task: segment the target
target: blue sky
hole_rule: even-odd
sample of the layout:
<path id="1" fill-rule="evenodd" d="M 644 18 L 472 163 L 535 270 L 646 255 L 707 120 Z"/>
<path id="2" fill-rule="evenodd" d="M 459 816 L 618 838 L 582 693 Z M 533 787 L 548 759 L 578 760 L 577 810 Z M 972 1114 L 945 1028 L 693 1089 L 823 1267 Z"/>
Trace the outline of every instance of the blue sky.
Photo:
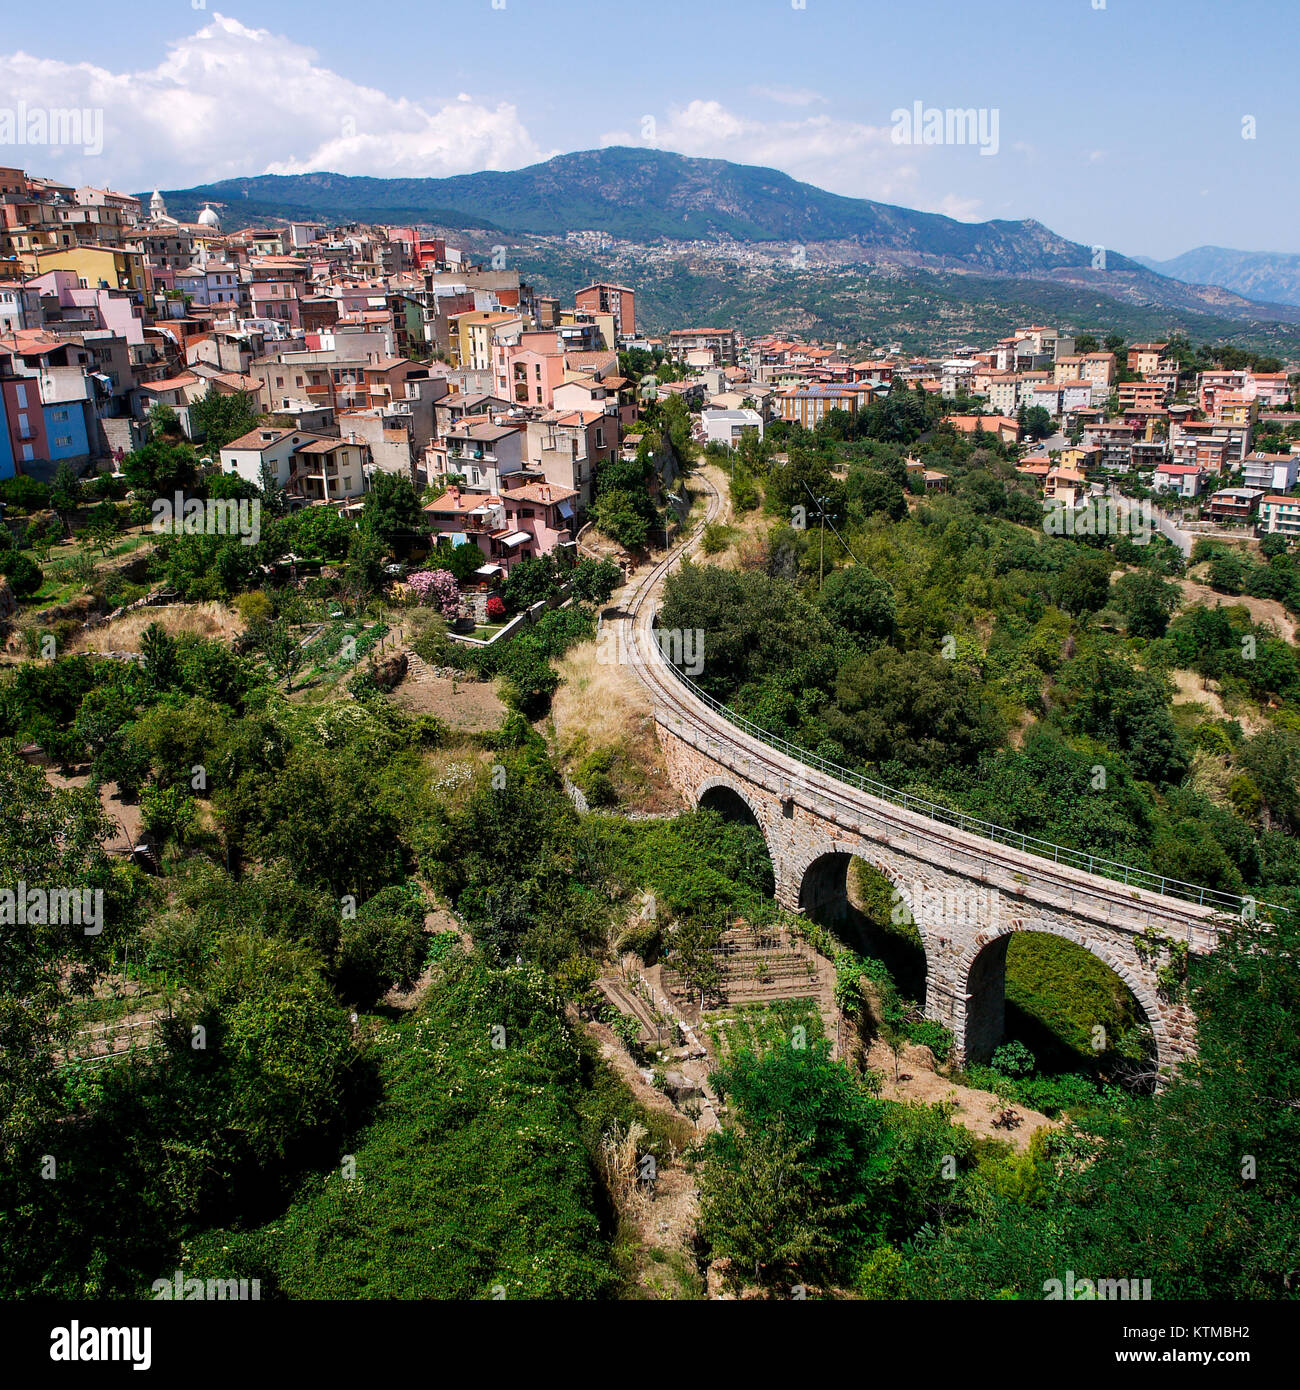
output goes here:
<path id="1" fill-rule="evenodd" d="M 961 0 L 901 5 L 889 0 L 670 0 L 625 4 L 586 0 L 424 0 L 409 6 L 365 6 L 339 0 L 155 0 L 146 7 L 104 9 L 101 0 L 59 0 L 57 25 L 36 5 L 9 15 L 0 42 L 0 109 L 73 106 L 103 111 L 104 151 L 0 145 L 0 160 L 38 172 L 137 190 L 254 173 L 316 170 L 417 177 L 521 166 L 560 152 L 621 142 L 772 166 L 836 192 L 948 213 L 966 220 L 1033 217 L 1079 242 L 1163 258 L 1206 242 L 1245 249 L 1300 252 L 1300 194 L 1295 179 L 1296 0 L 1255 0 L 1247 12 L 1223 0 L 1064 0 L 1005 0 L 987 7 Z M 927 107 L 996 110 L 998 149 L 897 143 L 891 136 L 892 113 L 920 101 Z M 1254 139 L 1242 138 L 1245 118 L 1254 118 Z"/>

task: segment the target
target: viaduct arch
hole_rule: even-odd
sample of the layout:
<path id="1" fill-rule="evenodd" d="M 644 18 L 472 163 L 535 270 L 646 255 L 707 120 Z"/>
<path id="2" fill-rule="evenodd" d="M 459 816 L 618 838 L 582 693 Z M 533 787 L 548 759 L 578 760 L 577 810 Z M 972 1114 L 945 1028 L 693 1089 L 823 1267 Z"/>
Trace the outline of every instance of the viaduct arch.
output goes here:
<path id="1" fill-rule="evenodd" d="M 655 567 L 634 592 L 623 616 L 632 629 L 626 648 L 631 666 L 653 697 L 656 729 L 672 783 L 687 805 L 745 810 L 761 829 L 771 857 L 777 901 L 794 912 L 806 908 L 818 885 L 806 881 L 827 854 L 860 858 L 886 876 L 910 910 L 923 944 L 926 970 L 925 1015 L 951 1030 L 958 1060 L 980 1060 L 990 1053 L 1002 1034 L 1004 956 L 1013 931 L 1041 932 L 1068 939 L 1103 961 L 1126 985 L 1147 1017 L 1161 1070 L 1170 1069 L 1195 1054 L 1195 1018 L 1187 1004 L 1165 997 L 1158 978 L 1159 953 L 1149 950 L 1150 939 L 1184 942 L 1194 955 L 1214 950 L 1225 922 L 1238 913 L 1241 905 L 1202 890 L 1198 902 L 1185 885 L 1107 877 L 1076 864 L 1055 846 L 983 836 L 835 777 L 834 770 L 809 765 L 746 729 L 677 673 L 664 658 L 654 632 L 655 594 L 672 563 L 698 543 L 703 523 L 686 543 Z M 715 518 L 721 500 L 713 491 L 705 521 Z"/>

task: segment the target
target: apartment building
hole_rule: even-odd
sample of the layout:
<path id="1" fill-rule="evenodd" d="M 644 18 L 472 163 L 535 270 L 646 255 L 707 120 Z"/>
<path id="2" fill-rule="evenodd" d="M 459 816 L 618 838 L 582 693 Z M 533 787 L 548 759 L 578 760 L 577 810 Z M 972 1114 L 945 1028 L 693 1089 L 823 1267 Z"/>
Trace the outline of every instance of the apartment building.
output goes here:
<path id="1" fill-rule="evenodd" d="M 525 430 L 521 423 L 498 424 L 478 419 L 472 419 L 448 429 L 444 439 L 446 454 L 446 471 L 463 477 L 465 490 L 498 494 L 503 488 L 505 479 L 525 468 Z"/>
<path id="2" fill-rule="evenodd" d="M 1130 372 L 1135 372 L 1145 378 L 1148 373 L 1158 370 L 1162 362 L 1166 343 L 1142 343 L 1129 346 L 1127 350 L 1127 367 Z"/>
<path id="3" fill-rule="evenodd" d="M 1171 490 L 1186 498 L 1193 498 L 1199 495 L 1203 488 L 1206 477 L 1205 470 L 1195 465 L 1172 463 L 1162 463 L 1152 473 L 1152 487 L 1157 490 Z"/>
<path id="4" fill-rule="evenodd" d="M 1225 521 L 1246 521 L 1255 515 L 1260 501 L 1266 495 L 1262 489 L 1240 488 L 1228 488 L 1213 494 L 1206 503 L 1206 512 L 1213 519 Z"/>
<path id="5" fill-rule="evenodd" d="M 1136 381 L 1118 383 L 1116 391 L 1121 411 L 1126 411 L 1137 408 L 1163 408 L 1167 403 L 1169 398 L 1164 385 L 1154 382 Z"/>
<path id="6" fill-rule="evenodd" d="M 685 361 L 691 353 L 703 353 L 709 355 L 710 365 L 737 366 L 739 359 L 739 339 L 735 329 L 703 328 L 671 330 L 668 336 L 669 353 L 675 361 Z"/>
<path id="7" fill-rule="evenodd" d="M 1243 463 L 1242 480 L 1246 487 L 1263 489 L 1273 494 L 1288 493 L 1295 487 L 1300 466 L 1300 454 L 1285 454 L 1250 453 Z"/>
<path id="8" fill-rule="evenodd" d="M 612 317 L 615 339 L 635 336 L 635 291 L 625 286 L 603 283 L 595 283 L 578 291 L 575 296 L 575 307 L 596 314 L 607 314 Z M 612 342 L 608 345 L 612 348 L 616 344 Z"/>
<path id="9" fill-rule="evenodd" d="M 1274 494 L 1261 497 L 1258 507 L 1257 534 L 1281 534 L 1291 536 L 1300 535 L 1300 498 Z"/>

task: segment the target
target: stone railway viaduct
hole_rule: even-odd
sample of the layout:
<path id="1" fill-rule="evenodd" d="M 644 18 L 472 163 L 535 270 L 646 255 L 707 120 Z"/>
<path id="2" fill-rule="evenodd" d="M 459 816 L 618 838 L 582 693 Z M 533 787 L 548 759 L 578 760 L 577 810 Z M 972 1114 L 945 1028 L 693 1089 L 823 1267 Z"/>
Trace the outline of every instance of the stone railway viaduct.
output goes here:
<path id="1" fill-rule="evenodd" d="M 1164 998 L 1157 979 L 1160 951 L 1139 950 L 1138 938 L 1152 930 L 1199 953 L 1212 950 L 1234 905 L 1186 900 L 1186 885 L 1171 885 L 1173 892 L 1150 891 L 1005 843 L 1005 833 L 992 839 L 877 796 L 788 755 L 742 729 L 675 672 L 661 651 L 654 629 L 657 590 L 673 562 L 692 548 L 698 533 L 649 573 L 624 609 L 628 660 L 653 697 L 656 728 L 671 780 L 685 802 L 751 818 L 761 830 L 772 860 L 777 900 L 786 908 L 816 916 L 845 902 L 850 859 L 859 858 L 886 877 L 909 911 L 921 938 L 926 964 L 925 1015 L 952 1030 L 958 1060 L 985 1060 L 1003 1037 L 1005 959 L 1012 932 L 1036 931 L 1072 940 L 1109 966 L 1131 991 L 1151 1027 L 1160 1068 L 1169 1069 L 1195 1053 L 1195 1018 L 1187 1005 Z M 709 520 L 721 505 L 716 493 L 710 499 Z"/>

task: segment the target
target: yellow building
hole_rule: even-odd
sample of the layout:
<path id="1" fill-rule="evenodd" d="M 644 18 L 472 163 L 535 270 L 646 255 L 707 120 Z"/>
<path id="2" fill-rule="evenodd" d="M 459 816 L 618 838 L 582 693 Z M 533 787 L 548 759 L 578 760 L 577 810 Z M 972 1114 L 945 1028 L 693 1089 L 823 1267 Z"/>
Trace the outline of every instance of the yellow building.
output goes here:
<path id="1" fill-rule="evenodd" d="M 472 311 L 455 316 L 454 321 L 456 330 L 450 341 L 456 358 L 453 365 L 477 371 L 491 371 L 493 364 L 492 351 L 496 335 L 500 333 L 517 338 L 525 330 L 523 315 L 496 311 Z"/>
<path id="2" fill-rule="evenodd" d="M 83 245 L 37 251 L 39 274 L 54 269 L 68 269 L 75 273 L 83 287 L 94 289 L 103 287 L 137 293 L 145 303 L 150 292 L 143 251 L 123 248 Z"/>
<path id="3" fill-rule="evenodd" d="M 561 325 L 574 325 L 580 322 L 593 322 L 597 325 L 603 341 L 603 345 L 606 350 L 617 350 L 617 331 L 614 313 L 583 309 L 561 309 L 559 317 Z"/>
<path id="4" fill-rule="evenodd" d="M 1096 454 L 1096 448 L 1085 449 L 1077 446 L 1072 446 L 1061 450 L 1058 457 L 1059 467 L 1069 473 L 1081 473 L 1088 465 Z"/>

